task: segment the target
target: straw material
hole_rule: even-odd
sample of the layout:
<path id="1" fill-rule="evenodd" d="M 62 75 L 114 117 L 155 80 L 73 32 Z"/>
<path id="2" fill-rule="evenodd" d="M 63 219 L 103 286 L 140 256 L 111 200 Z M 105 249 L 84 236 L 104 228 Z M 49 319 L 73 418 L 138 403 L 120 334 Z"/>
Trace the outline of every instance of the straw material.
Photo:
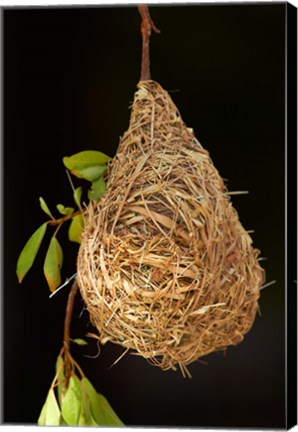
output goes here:
<path id="1" fill-rule="evenodd" d="M 251 247 L 252 240 L 239 221 L 237 213 L 232 206 L 223 181 L 206 151 L 196 139 L 192 130 L 186 127 L 168 93 L 153 81 L 140 81 L 133 103 L 129 128 L 120 141 L 118 151 L 109 168 L 107 191 L 99 203 L 90 202 L 85 217 L 85 226 L 78 258 L 78 282 L 92 322 L 97 327 L 101 344 L 111 341 L 135 352 L 164 370 L 180 368 L 184 375 L 188 373 L 186 365 L 207 354 L 239 343 L 252 325 L 258 308 L 259 290 L 264 281 L 264 273 L 258 262 L 259 251 Z"/>

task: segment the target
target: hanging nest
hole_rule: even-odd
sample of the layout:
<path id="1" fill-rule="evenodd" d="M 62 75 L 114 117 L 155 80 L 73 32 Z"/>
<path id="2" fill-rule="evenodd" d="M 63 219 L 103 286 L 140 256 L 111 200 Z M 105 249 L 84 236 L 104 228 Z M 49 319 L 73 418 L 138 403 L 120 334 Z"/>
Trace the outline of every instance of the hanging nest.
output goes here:
<path id="1" fill-rule="evenodd" d="M 173 369 L 179 366 L 183 373 L 187 373 L 186 365 L 207 354 L 240 343 L 252 325 L 258 308 L 259 290 L 264 281 L 264 273 L 258 262 L 259 251 L 252 248 L 252 240 L 239 221 L 237 213 L 233 207 L 223 181 L 206 151 L 194 136 L 192 129 L 187 128 L 169 95 L 158 83 L 151 81 L 140 81 L 133 103 L 129 127 L 121 140 L 117 153 L 109 167 L 107 191 L 99 203 L 90 202 L 85 217 L 85 226 L 78 258 L 78 282 L 92 322 L 98 328 L 100 343 L 113 342 L 133 351 L 164 370 Z"/>

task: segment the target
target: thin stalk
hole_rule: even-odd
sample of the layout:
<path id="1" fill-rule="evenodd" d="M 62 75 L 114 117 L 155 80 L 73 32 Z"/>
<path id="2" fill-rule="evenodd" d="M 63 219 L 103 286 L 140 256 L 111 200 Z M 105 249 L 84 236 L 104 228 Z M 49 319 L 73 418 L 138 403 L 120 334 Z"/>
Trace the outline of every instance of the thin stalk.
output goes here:
<path id="1" fill-rule="evenodd" d="M 66 387 L 68 386 L 68 382 L 71 374 L 71 362 L 72 358 L 70 354 L 70 326 L 73 312 L 74 300 L 79 288 L 77 281 L 75 280 L 70 290 L 67 303 L 65 316 L 64 327 L 64 347 L 65 369 L 65 373 Z"/>
<path id="2" fill-rule="evenodd" d="M 58 219 L 54 219 L 48 222 L 50 226 L 51 225 L 53 226 L 57 225 L 62 224 L 67 221 L 71 219 L 75 216 L 84 213 L 80 210 L 78 210 L 71 214 L 67 215 L 64 216 Z"/>
<path id="3" fill-rule="evenodd" d="M 157 33 L 161 33 L 156 27 L 153 22 L 150 16 L 149 10 L 147 5 L 139 5 L 138 8 L 140 14 L 142 18 L 141 28 L 142 40 L 142 55 L 141 72 L 141 76 L 140 81 L 151 80 L 150 65 L 150 45 L 149 43 L 152 29 Z"/>

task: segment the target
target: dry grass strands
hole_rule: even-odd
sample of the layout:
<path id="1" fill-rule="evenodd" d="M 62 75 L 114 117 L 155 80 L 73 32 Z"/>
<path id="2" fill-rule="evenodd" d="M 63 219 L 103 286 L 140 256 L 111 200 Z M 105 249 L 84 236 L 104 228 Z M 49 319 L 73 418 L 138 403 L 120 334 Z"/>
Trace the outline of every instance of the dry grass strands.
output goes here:
<path id="1" fill-rule="evenodd" d="M 122 138 L 116 155 L 109 169 L 107 191 L 100 203 L 91 202 L 86 213 L 86 223 L 78 258 L 78 282 L 92 321 L 98 330 L 101 343 L 110 341 L 133 350 L 164 370 L 180 368 L 184 375 L 188 373 L 186 365 L 207 354 L 241 342 L 244 335 L 252 326 L 258 306 L 259 290 L 264 280 L 264 274 L 257 260 L 259 251 L 252 248 L 252 240 L 239 221 L 237 213 L 232 206 L 223 181 L 206 151 L 196 139 L 191 129 L 186 127 L 168 93 L 153 81 L 140 81 L 133 103 L 129 128 Z"/>

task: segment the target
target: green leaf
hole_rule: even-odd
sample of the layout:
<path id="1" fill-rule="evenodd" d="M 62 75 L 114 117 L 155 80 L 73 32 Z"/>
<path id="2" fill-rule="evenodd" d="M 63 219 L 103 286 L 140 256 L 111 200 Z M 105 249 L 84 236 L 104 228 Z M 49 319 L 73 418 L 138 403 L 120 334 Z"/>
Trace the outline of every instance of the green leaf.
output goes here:
<path id="1" fill-rule="evenodd" d="M 112 159 L 108 156 L 98 151 L 83 151 L 73 155 L 69 157 L 64 157 L 63 160 L 64 165 L 70 170 L 73 170 L 85 168 L 92 166 L 100 165 L 104 165 Z"/>
<path id="2" fill-rule="evenodd" d="M 65 215 L 69 215 L 73 213 L 74 212 L 74 208 L 70 207 L 65 207 L 64 205 L 60 204 L 59 204 L 56 206 L 58 210 L 61 213 L 59 214 Z"/>
<path id="3" fill-rule="evenodd" d="M 62 266 L 63 260 L 63 253 L 60 245 L 57 239 L 53 236 L 50 243 L 46 256 L 44 264 L 44 273 L 50 289 L 53 292 L 61 283 L 61 277 L 60 270 Z"/>
<path id="4" fill-rule="evenodd" d="M 97 165 L 94 165 L 86 167 L 83 168 L 70 170 L 72 174 L 79 178 L 83 178 L 84 179 L 92 182 L 98 179 L 106 170 L 106 166 Z"/>
<path id="5" fill-rule="evenodd" d="M 84 420 L 86 426 L 99 426 L 99 425 L 94 419 L 92 415 L 91 410 L 90 398 L 88 394 L 84 388 L 82 388 L 82 411 L 81 416 L 82 414 L 83 420 L 79 419 L 79 424 L 80 422 L 80 421 Z"/>
<path id="6" fill-rule="evenodd" d="M 38 425 L 43 426 L 59 426 L 60 422 L 61 415 L 58 403 L 55 396 L 54 389 L 50 389 L 47 396 L 45 403 L 41 411 L 41 413 L 38 420 Z"/>
<path id="7" fill-rule="evenodd" d="M 88 341 L 87 343 L 84 339 L 77 338 L 75 339 L 71 339 L 72 342 L 77 344 L 78 345 L 83 346 L 88 345 Z"/>
<path id="8" fill-rule="evenodd" d="M 66 388 L 65 387 L 65 383 L 64 366 L 64 362 L 62 357 L 60 356 L 57 357 L 56 365 L 57 381 L 57 389 L 58 397 L 60 405 L 61 405 L 65 392 Z"/>
<path id="9" fill-rule="evenodd" d="M 74 192 L 74 200 L 79 209 L 81 209 L 81 200 L 82 192 L 82 188 L 81 186 L 77 188 L 76 188 Z"/>
<path id="10" fill-rule="evenodd" d="M 98 425 L 109 426 L 124 426 L 124 425 L 112 408 L 105 397 L 97 392 L 88 379 L 85 376 L 81 381 L 83 388 L 87 393 L 90 399 L 91 412 L 94 419 Z"/>
<path id="11" fill-rule="evenodd" d="M 84 219 L 82 214 L 80 214 L 73 217 L 70 224 L 68 234 L 69 240 L 73 242 L 81 243 L 81 235 L 84 228 Z"/>
<path id="12" fill-rule="evenodd" d="M 46 419 L 47 405 L 49 396 L 49 392 L 46 399 L 46 400 L 43 406 L 38 419 L 38 425 L 41 426 L 45 425 Z"/>
<path id="13" fill-rule="evenodd" d="M 45 201 L 42 197 L 39 198 L 40 204 L 40 205 L 42 209 L 50 218 L 54 220 L 54 218 L 51 213 Z"/>
<path id="14" fill-rule="evenodd" d="M 89 426 L 89 422 L 87 420 L 85 416 L 85 413 L 83 409 L 82 411 L 81 409 L 80 414 L 78 421 L 78 426 Z"/>
<path id="15" fill-rule="evenodd" d="M 99 201 L 99 200 L 102 196 L 104 193 L 106 189 L 106 184 L 102 176 L 99 179 L 93 182 L 91 188 L 88 193 L 88 196 L 90 200 L 92 200 Z"/>
<path id="16" fill-rule="evenodd" d="M 16 272 L 18 277 L 19 283 L 21 283 L 26 274 L 29 270 L 33 264 L 45 234 L 47 226 L 47 223 L 42 224 L 33 234 L 29 239 L 25 245 L 18 259 L 17 264 Z"/>
<path id="17" fill-rule="evenodd" d="M 81 414 L 82 406 L 82 393 L 80 387 L 79 381 L 77 378 L 78 384 L 76 381 L 76 377 L 71 376 L 69 381 L 69 385 L 64 398 L 62 402 L 61 411 L 64 421 L 70 426 L 75 426 L 79 424 L 79 419 Z"/>

